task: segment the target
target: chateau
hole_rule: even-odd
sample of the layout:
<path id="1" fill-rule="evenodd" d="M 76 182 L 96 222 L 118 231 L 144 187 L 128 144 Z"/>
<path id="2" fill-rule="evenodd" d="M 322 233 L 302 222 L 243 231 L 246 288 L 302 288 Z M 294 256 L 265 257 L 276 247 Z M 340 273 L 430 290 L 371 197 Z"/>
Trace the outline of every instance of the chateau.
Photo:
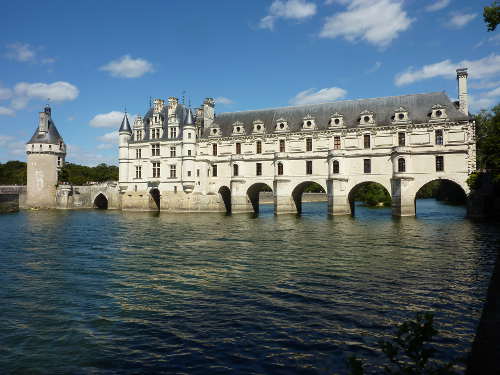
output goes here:
<path id="1" fill-rule="evenodd" d="M 375 182 L 384 186 L 391 195 L 393 214 L 397 216 L 415 216 L 415 196 L 419 189 L 430 181 L 444 179 L 454 182 L 468 193 L 467 176 L 475 170 L 475 143 L 474 124 L 468 113 L 467 69 L 457 69 L 459 101 L 453 102 L 442 92 L 398 96 L 216 114 L 214 99 L 206 98 L 201 106 L 193 111 L 175 98 L 155 99 L 145 115 L 137 117 L 131 126 L 126 114 L 119 129 L 119 182 L 115 188 L 106 187 L 107 191 L 93 191 L 89 201 L 98 206 L 98 200 L 113 201 L 112 207 L 128 210 L 251 212 L 258 211 L 259 191 L 272 189 L 275 214 L 301 212 L 301 198 L 305 188 L 314 182 L 323 188 L 328 198 L 328 212 L 333 215 L 350 214 L 354 208 L 351 192 L 362 183 Z M 57 168 L 64 162 L 65 146 L 51 119 L 50 107 L 40 114 L 40 125 L 27 146 L 28 160 L 28 205 L 34 205 L 54 194 L 58 195 L 56 207 L 69 208 L 74 191 L 65 186 L 66 192 L 54 192 L 57 181 Z"/>

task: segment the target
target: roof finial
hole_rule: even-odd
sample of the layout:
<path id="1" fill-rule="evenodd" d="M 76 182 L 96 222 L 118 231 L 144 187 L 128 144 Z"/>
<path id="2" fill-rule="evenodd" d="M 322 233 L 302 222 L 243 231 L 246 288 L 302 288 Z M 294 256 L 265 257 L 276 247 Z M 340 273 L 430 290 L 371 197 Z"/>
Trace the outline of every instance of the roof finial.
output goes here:
<path id="1" fill-rule="evenodd" d="M 185 102 L 185 96 L 186 92 L 184 89 L 182 92 L 182 103 L 184 106 Z"/>

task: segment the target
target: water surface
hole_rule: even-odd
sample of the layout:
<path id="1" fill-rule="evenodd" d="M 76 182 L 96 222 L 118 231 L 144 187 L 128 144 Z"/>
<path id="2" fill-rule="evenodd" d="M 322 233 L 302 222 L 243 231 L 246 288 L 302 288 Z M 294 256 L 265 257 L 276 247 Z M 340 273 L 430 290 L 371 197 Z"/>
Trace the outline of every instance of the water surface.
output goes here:
<path id="1" fill-rule="evenodd" d="M 303 216 L 272 216 L 272 206 L 262 206 L 260 217 L 244 214 L 229 216 L 218 214 L 163 214 L 94 210 L 72 211 L 28 211 L 0 216 L 0 368 L 7 373 L 107 373 L 256 374 L 319 374 L 346 373 L 345 359 L 353 353 L 375 365 L 381 363 L 376 341 L 390 336 L 395 325 L 421 311 L 434 311 L 440 335 L 438 342 L 444 360 L 466 354 L 469 349 L 480 314 L 500 237 L 495 224 L 475 223 L 465 219 L 464 207 L 442 205 L 433 200 L 421 200 L 416 218 L 393 219 L 389 209 L 356 208 L 357 218 L 343 217 L 327 218 L 325 203 L 306 203 Z"/>

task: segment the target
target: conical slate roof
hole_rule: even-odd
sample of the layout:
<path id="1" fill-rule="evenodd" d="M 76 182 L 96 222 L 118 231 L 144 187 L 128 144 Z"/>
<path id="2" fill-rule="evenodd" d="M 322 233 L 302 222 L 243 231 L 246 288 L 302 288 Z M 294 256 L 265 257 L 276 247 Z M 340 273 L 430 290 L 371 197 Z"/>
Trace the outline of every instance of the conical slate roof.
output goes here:
<path id="1" fill-rule="evenodd" d="M 119 132 L 123 132 L 122 131 L 131 133 L 132 132 L 128 118 L 127 114 L 125 112 L 125 114 L 120 127 L 119 130 Z"/>
<path id="2" fill-rule="evenodd" d="M 48 123 L 48 131 L 40 134 L 38 126 L 35 132 L 31 138 L 27 143 L 28 144 L 42 143 L 43 144 L 58 144 L 64 141 L 60 135 L 54 123 L 49 116 Z"/>
<path id="3" fill-rule="evenodd" d="M 187 114 L 184 123 L 186 125 L 193 125 L 194 123 L 193 119 L 193 115 L 191 110 L 190 108 L 187 112 Z"/>

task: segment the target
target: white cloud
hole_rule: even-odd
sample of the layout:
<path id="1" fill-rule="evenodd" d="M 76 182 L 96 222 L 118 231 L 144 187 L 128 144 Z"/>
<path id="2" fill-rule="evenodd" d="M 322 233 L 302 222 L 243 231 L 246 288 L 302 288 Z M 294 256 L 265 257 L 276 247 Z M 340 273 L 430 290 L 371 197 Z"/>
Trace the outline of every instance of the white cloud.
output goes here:
<path id="1" fill-rule="evenodd" d="M 79 96 L 79 91 L 77 87 L 67 82 L 62 81 L 58 81 L 50 84 L 44 83 L 32 83 L 22 82 L 15 85 L 13 92 L 13 97 L 11 105 L 14 109 L 21 109 L 25 107 L 31 99 L 48 100 L 56 102 L 75 100 Z"/>
<path id="2" fill-rule="evenodd" d="M 471 112 L 477 112 L 483 109 L 489 109 L 495 105 L 500 101 L 500 87 L 496 88 L 496 89 L 482 93 L 471 95 L 469 95 L 469 104 Z"/>
<path id="3" fill-rule="evenodd" d="M 456 69 L 465 67 L 468 68 L 469 76 L 472 79 L 481 79 L 495 75 L 500 73 L 500 55 L 492 54 L 490 56 L 477 60 L 465 60 L 455 63 L 448 59 L 432 64 L 423 66 L 422 68 L 416 70 L 412 67 L 409 67 L 405 72 L 397 74 L 395 78 L 395 85 L 400 86 L 410 84 L 414 82 L 435 77 L 454 78 L 456 77 Z"/>
<path id="4" fill-rule="evenodd" d="M 17 61 L 22 62 L 35 61 L 36 52 L 32 46 L 28 44 L 25 44 L 17 42 L 17 43 L 10 44 L 6 46 L 7 50 L 6 56 L 11 59 Z"/>
<path id="5" fill-rule="evenodd" d="M 224 105 L 229 105 L 234 103 L 234 101 L 226 97 L 220 96 L 215 99 L 215 102 Z"/>
<path id="6" fill-rule="evenodd" d="M 117 160 L 116 156 L 104 155 L 98 152 L 94 149 L 85 149 L 77 145 L 69 144 L 67 147 L 67 161 L 84 165 L 94 166 L 102 163 L 106 163 L 112 165 L 117 165 Z"/>
<path id="7" fill-rule="evenodd" d="M 347 91 L 341 88 L 335 87 L 326 88 L 315 91 L 315 89 L 311 88 L 298 93 L 294 98 L 290 99 L 289 103 L 295 105 L 308 104 L 314 104 L 327 102 L 332 101 L 345 97 Z"/>
<path id="8" fill-rule="evenodd" d="M 431 12 L 437 11 L 442 9 L 446 7 L 450 4 L 451 0 L 436 0 L 438 1 L 430 0 L 434 2 L 425 8 L 426 11 Z"/>
<path id="9" fill-rule="evenodd" d="M 472 14 L 454 13 L 449 20 L 448 26 L 454 28 L 461 28 L 463 27 L 477 17 L 477 14 L 473 13 Z"/>
<path id="10" fill-rule="evenodd" d="M 343 37 L 347 40 L 353 42 L 360 40 L 364 40 L 379 47 L 385 47 L 391 43 L 400 33 L 408 29 L 414 20 L 408 17 L 406 12 L 403 10 L 401 0 L 353 0 L 350 2 L 341 1 L 347 5 L 347 10 L 327 17 L 319 36 L 325 38 L 330 38 Z"/>
<path id="11" fill-rule="evenodd" d="M 112 143 L 117 144 L 119 139 L 119 133 L 118 131 L 114 131 L 105 134 L 101 136 L 97 137 L 98 140 L 106 143 Z"/>
<path id="12" fill-rule="evenodd" d="M 6 136 L 0 135 L 0 147 L 2 147 L 2 151 L 6 151 L 8 155 L 14 155 L 18 156 L 20 155 L 24 155 L 25 151 L 25 142 L 19 140 L 11 136 Z"/>
<path id="13" fill-rule="evenodd" d="M 105 150 L 115 148 L 116 146 L 112 144 L 108 143 L 102 143 L 97 146 L 97 149 L 101 150 Z"/>
<path id="14" fill-rule="evenodd" d="M 124 116 L 123 112 L 116 111 L 112 111 L 107 113 L 102 114 L 98 114 L 91 119 L 89 123 L 93 127 L 113 127 L 118 128 L 122 121 Z"/>
<path id="15" fill-rule="evenodd" d="M 5 100 L 11 98 L 12 94 L 12 90 L 8 88 L 2 87 L 0 85 L 0 100 Z"/>
<path id="16" fill-rule="evenodd" d="M 136 78 L 140 77 L 149 72 L 153 72 L 154 70 L 152 64 L 146 60 L 141 58 L 133 59 L 130 55 L 126 55 L 116 60 L 114 60 L 103 66 L 99 68 L 101 70 L 110 72 L 113 77 L 132 78 Z"/>
<path id="17" fill-rule="evenodd" d="M 11 109 L 6 107 L 0 106 L 0 115 L 14 116 L 14 111 Z"/>
<path id="18" fill-rule="evenodd" d="M 316 14 L 317 9 L 316 4 L 303 0 L 274 0 L 269 9 L 268 15 L 262 18 L 258 27 L 265 29 L 273 30 L 275 21 L 280 18 L 295 20 L 302 20 L 310 17 Z"/>
<path id="19" fill-rule="evenodd" d="M 471 82 L 469 85 L 470 88 L 477 89 L 484 89 L 495 88 L 500 86 L 500 81 L 497 81 L 485 80 L 483 81 L 475 82 Z"/>

